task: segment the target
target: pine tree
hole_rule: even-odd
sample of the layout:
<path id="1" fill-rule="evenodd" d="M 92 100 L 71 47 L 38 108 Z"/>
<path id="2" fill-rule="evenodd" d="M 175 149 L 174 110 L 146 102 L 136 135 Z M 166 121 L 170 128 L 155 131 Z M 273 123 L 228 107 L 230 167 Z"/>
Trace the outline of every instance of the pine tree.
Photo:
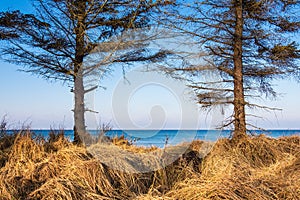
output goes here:
<path id="1" fill-rule="evenodd" d="M 250 99 L 264 95 L 268 97 L 277 95 L 273 89 L 271 82 L 274 79 L 287 77 L 295 75 L 299 77 L 300 66 L 299 63 L 300 53 L 296 38 L 299 38 L 300 18 L 299 12 L 300 8 L 300 2 L 292 0 L 199 0 L 195 1 L 180 1 L 175 8 L 168 13 L 168 17 L 162 17 L 161 21 L 174 31 L 194 39 L 197 45 L 202 47 L 195 54 L 201 55 L 201 62 L 196 63 L 190 60 L 186 56 L 182 56 L 185 61 L 180 67 L 169 66 L 162 69 L 175 77 L 185 77 L 185 79 L 190 81 L 189 86 L 195 90 L 198 96 L 198 102 L 202 107 L 207 108 L 220 105 L 227 106 L 233 105 L 233 113 L 229 120 L 223 123 L 222 128 L 234 124 L 234 131 L 233 138 L 235 141 L 246 136 L 248 126 L 256 127 L 247 122 L 245 108 L 259 107 L 267 110 L 269 107 L 252 104 Z M 204 81 L 200 78 L 208 72 L 213 72 L 219 76 L 218 80 L 212 81 Z"/>
<path id="2" fill-rule="evenodd" d="M 3 46 L 1 50 L 5 61 L 25 66 L 25 71 L 36 74 L 45 78 L 66 81 L 72 84 L 74 95 L 74 140 L 80 142 L 80 135 L 85 135 L 86 131 L 84 112 L 88 110 L 85 105 L 84 100 L 85 94 L 97 88 L 94 86 L 89 88 L 85 88 L 84 81 L 84 77 L 98 73 L 106 73 L 109 69 L 111 63 L 125 63 L 139 61 L 145 62 L 162 59 L 165 55 L 163 52 L 151 52 L 146 50 L 147 42 L 143 41 L 134 42 L 112 41 L 112 38 L 116 38 L 129 30 L 142 29 L 146 30 L 150 27 L 151 23 L 150 17 L 151 13 L 155 13 L 155 9 L 169 4 L 168 2 L 160 1 L 155 2 L 142 0 L 134 1 L 128 0 L 120 1 L 110 0 L 106 1 L 96 0 L 35 0 L 33 4 L 36 14 L 24 14 L 19 11 L 2 12 L 0 18 L 0 34 Z M 98 56 L 98 60 L 92 59 L 97 52 L 102 55 L 106 53 L 115 56 Z M 88 66 L 84 61 L 91 58 Z"/>

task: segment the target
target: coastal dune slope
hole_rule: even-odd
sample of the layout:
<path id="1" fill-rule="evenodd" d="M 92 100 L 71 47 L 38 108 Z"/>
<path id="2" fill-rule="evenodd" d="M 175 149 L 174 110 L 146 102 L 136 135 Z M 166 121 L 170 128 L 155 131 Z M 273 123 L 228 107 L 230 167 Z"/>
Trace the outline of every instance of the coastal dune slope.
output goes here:
<path id="1" fill-rule="evenodd" d="M 291 136 L 274 139 L 262 135 L 245 139 L 234 145 L 229 139 L 220 139 L 214 144 L 209 144 L 211 151 L 203 158 L 203 148 L 207 143 L 200 141 L 194 141 L 189 144 L 180 144 L 169 149 L 161 149 L 154 147 L 137 147 L 131 144 L 123 138 L 115 138 L 111 143 L 103 144 L 96 144 L 90 147 L 103 152 L 102 156 L 107 155 L 114 159 L 121 155 L 124 159 L 117 160 L 117 164 L 136 171 L 130 171 L 110 167 L 107 162 L 103 162 L 84 147 L 74 145 L 64 138 L 63 134 L 53 135 L 47 141 L 38 137 L 34 137 L 30 131 L 23 131 L 13 135 L 1 134 L 0 141 L 0 199 L 112 199 L 298 199 L 300 195 L 300 136 Z M 175 152 L 185 146 L 184 152 L 167 165 L 163 165 L 155 159 L 158 155 L 165 158 L 170 158 L 171 152 Z M 158 168 L 153 171 L 139 171 L 141 166 L 148 166 L 150 162 L 157 163 Z M 140 156 L 138 166 L 134 161 L 135 157 L 124 158 L 124 151 Z M 112 151 L 115 156 L 111 156 Z"/>

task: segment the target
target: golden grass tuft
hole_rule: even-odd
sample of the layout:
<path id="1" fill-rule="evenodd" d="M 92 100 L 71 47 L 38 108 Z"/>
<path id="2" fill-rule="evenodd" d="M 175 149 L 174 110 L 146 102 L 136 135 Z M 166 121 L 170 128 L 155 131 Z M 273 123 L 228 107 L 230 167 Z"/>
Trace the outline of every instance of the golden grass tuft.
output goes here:
<path id="1" fill-rule="evenodd" d="M 231 141 L 227 139 L 222 139 L 218 141 L 210 153 L 204 160 L 201 165 L 201 173 L 197 174 L 182 181 L 177 182 L 172 189 L 165 194 L 157 196 L 150 194 L 140 196 L 139 199 L 185 199 L 189 200 L 198 199 L 230 199 L 234 200 L 243 199 L 259 199 L 263 200 L 276 199 L 299 199 L 300 195 L 300 137 L 298 136 L 283 137 L 278 139 L 271 139 L 263 135 L 249 138 L 242 140 L 237 146 L 232 146 Z"/>
<path id="2" fill-rule="evenodd" d="M 132 145 L 134 144 L 127 139 L 126 139 L 124 135 L 119 136 L 121 137 L 117 137 L 117 136 L 112 138 L 112 144 L 118 147 L 119 147 L 124 150 L 135 153 L 146 153 L 153 152 L 159 150 L 159 148 L 155 146 L 147 147 Z"/>
<path id="3" fill-rule="evenodd" d="M 168 152 L 154 147 L 147 148 L 134 146 L 128 143 L 103 143 L 95 144 L 87 148 L 74 145 L 61 135 L 51 136 L 48 141 L 32 138 L 32 133 L 28 131 L 16 135 L 4 166 L 0 170 L 0 199 L 108 199 L 132 199 L 139 195 L 148 193 L 150 190 L 165 191 L 178 179 L 178 174 L 183 174 L 184 162 L 179 162 L 175 165 L 166 166 L 160 159 Z M 99 152 L 100 157 L 96 154 L 92 154 L 92 148 Z M 150 166 L 155 166 L 158 170 L 151 170 Z M 115 168 L 112 166 L 121 166 L 122 168 Z"/>
<path id="4" fill-rule="evenodd" d="M 282 137 L 278 139 L 272 139 L 263 135 L 245 138 L 234 145 L 229 139 L 221 139 L 214 143 L 209 143 L 201 141 L 194 141 L 190 143 L 184 143 L 162 149 L 155 147 L 138 147 L 133 145 L 124 138 L 113 138 L 111 142 L 94 144 L 88 147 L 76 146 L 64 138 L 63 134 L 54 135 L 47 141 L 33 138 L 31 133 L 27 131 L 16 135 L 8 140 L 1 150 L 1 153 L 5 152 L 4 163 L 0 170 L 0 199 L 59 199 L 63 200 L 96 199 L 142 199 L 146 200 L 173 199 L 233 199 L 299 199 L 300 193 L 300 136 Z"/>
<path id="5" fill-rule="evenodd" d="M 135 179 L 126 175 L 109 169 L 98 160 L 94 158 L 87 152 L 86 148 L 76 146 L 70 143 L 66 145 L 64 140 L 58 140 L 54 142 L 55 151 L 45 151 L 45 143 L 34 141 L 29 134 L 25 135 L 18 135 L 13 146 L 9 159 L 6 164 L 1 170 L 0 180 L 1 184 L 1 190 L 0 195 L 1 199 L 92 199 L 109 199 L 107 198 L 119 199 L 128 198 L 136 193 L 130 190 L 136 186 L 129 186 L 134 184 Z"/>
<path id="6" fill-rule="evenodd" d="M 9 135 L 4 132 L 1 132 L 0 130 L 0 168 L 4 166 L 7 161 L 12 148 L 14 143 L 14 141 L 17 135 L 15 134 L 13 134 Z"/>

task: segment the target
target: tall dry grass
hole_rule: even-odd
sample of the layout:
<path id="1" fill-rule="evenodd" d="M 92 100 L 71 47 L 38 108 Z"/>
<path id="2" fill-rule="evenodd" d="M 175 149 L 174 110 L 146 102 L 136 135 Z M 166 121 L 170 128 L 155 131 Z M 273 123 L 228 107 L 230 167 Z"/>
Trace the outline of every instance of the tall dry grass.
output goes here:
<path id="1" fill-rule="evenodd" d="M 300 193 L 300 136 L 283 137 L 278 139 L 271 139 L 265 136 L 251 137 L 241 141 L 237 144 L 233 145 L 229 139 L 221 139 L 215 144 L 195 141 L 190 144 L 186 143 L 165 149 L 137 147 L 131 144 L 124 138 L 115 138 L 109 143 L 94 144 L 88 148 L 75 145 L 63 137 L 63 133 L 50 135 L 48 140 L 33 137 L 31 131 L 25 131 L 12 135 L 3 134 L 0 138 L 0 148 L 2 163 L 0 171 L 0 199 L 59 199 L 63 200 L 80 199 L 299 199 Z M 155 170 L 141 171 L 141 166 L 144 170 L 150 163 L 159 167 Z M 93 152 L 101 151 L 98 157 Z M 116 168 L 109 162 L 114 162 L 115 166 L 122 165 Z M 203 157 L 208 152 L 207 156 Z"/>
<path id="2" fill-rule="evenodd" d="M 201 173 L 195 175 L 191 178 L 189 177 L 183 181 L 177 182 L 172 189 L 163 195 L 156 195 L 149 194 L 138 197 L 140 199 L 185 199 L 190 200 L 197 199 L 232 199 L 230 200 L 251 199 L 267 200 L 274 199 L 285 199 L 295 200 L 300 199 L 300 136 L 283 137 L 278 139 L 271 139 L 261 134 L 261 136 L 249 138 L 242 141 L 234 147 L 228 139 L 223 139 L 218 141 L 211 152 L 203 161 L 201 165 Z"/>
<path id="3" fill-rule="evenodd" d="M 50 134 L 50 138 L 46 141 L 39 138 L 34 138 L 30 131 L 23 131 L 11 138 L 10 143 L 11 144 L 7 151 L 7 156 L 4 164 L 0 170 L 0 199 L 105 199 L 131 199 L 135 198 L 139 195 L 148 193 L 155 190 L 162 192 L 170 188 L 173 183 L 179 179 L 178 174 L 183 174 L 183 169 L 187 163 L 179 162 L 175 165 L 165 167 L 156 171 L 146 171 L 143 173 L 133 172 L 115 169 L 101 161 L 101 158 L 93 156 L 85 147 L 77 146 L 73 144 L 64 138 L 63 134 Z M 164 152 L 155 147 L 147 148 L 133 146 L 127 142 L 123 137 L 119 139 L 115 138 L 111 144 L 97 144 L 93 147 L 105 154 L 112 160 L 122 165 L 136 169 L 137 161 L 130 161 L 129 159 L 119 160 L 114 157 L 122 151 L 138 154 L 144 154 L 154 152 L 156 155 Z M 142 159 L 138 162 L 149 162 L 149 155 L 147 161 Z M 174 172 L 176 178 L 172 178 Z M 0 140 L 1 145 L 2 139 Z"/>

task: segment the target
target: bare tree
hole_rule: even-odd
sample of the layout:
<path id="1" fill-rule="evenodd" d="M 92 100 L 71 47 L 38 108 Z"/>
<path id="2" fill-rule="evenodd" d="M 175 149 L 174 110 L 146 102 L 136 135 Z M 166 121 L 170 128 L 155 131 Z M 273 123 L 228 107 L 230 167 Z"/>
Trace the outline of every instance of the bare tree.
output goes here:
<path id="1" fill-rule="evenodd" d="M 299 15 L 300 1 L 274 0 L 193 0 L 185 2 L 180 1 L 176 6 L 160 19 L 163 24 L 174 31 L 194 39 L 195 43 L 189 45 L 198 46 L 198 52 L 177 52 L 184 61 L 179 64 L 174 62 L 166 67 L 161 67 L 165 72 L 175 77 L 184 78 L 189 81 L 189 85 L 197 92 L 199 104 L 206 108 L 222 105 L 233 106 L 233 114 L 223 123 L 222 128 L 234 124 L 234 132 L 233 137 L 235 141 L 246 136 L 247 126 L 255 126 L 247 122 L 245 108 L 251 108 L 256 107 L 266 109 L 276 109 L 251 103 L 250 99 L 263 96 L 270 97 L 276 97 L 276 93 L 272 87 L 271 80 L 286 77 L 293 75 L 299 76 L 300 67 L 299 63 L 300 53 L 297 42 L 299 35 L 300 20 Z M 203 80 L 202 76 L 208 73 L 219 76 L 214 80 Z M 199 57 L 195 62 L 195 55 Z M 181 39 L 178 43 L 182 43 Z"/>
<path id="2" fill-rule="evenodd" d="M 0 37 L 4 46 L 1 50 L 4 60 L 13 63 L 24 66 L 25 71 L 36 74 L 45 78 L 66 81 L 71 83 L 73 87 L 74 97 L 74 140 L 80 142 L 79 135 L 86 133 L 84 112 L 90 109 L 85 107 L 84 99 L 85 94 L 97 88 L 95 85 L 87 88 L 84 83 L 84 78 L 97 73 L 106 73 L 110 68 L 112 63 L 147 62 L 162 59 L 166 54 L 163 52 L 157 52 L 147 51 L 147 45 L 146 38 L 141 39 L 137 42 L 129 41 L 111 41 L 111 38 L 118 38 L 125 32 L 129 30 L 142 29 L 147 30 L 151 25 L 150 15 L 156 13 L 156 8 L 167 5 L 171 2 L 165 1 L 150 1 L 140 0 L 136 1 L 128 0 L 120 1 L 108 0 L 33 0 L 33 6 L 36 14 L 24 14 L 18 11 L 6 12 L 1 13 L 0 20 Z M 89 62 L 85 62 L 88 58 Z"/>

